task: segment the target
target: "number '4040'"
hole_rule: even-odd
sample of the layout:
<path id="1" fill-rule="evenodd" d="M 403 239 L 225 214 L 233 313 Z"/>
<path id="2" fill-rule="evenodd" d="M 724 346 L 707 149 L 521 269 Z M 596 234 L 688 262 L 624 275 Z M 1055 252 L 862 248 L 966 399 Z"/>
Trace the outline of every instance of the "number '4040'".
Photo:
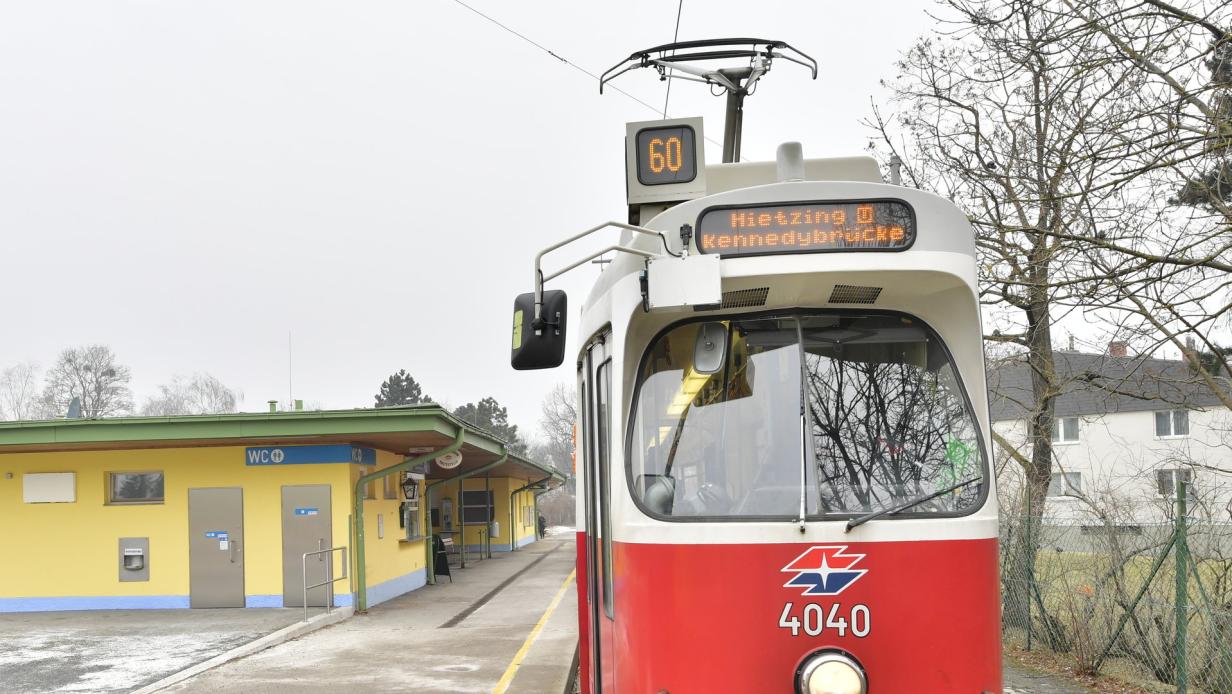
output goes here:
<path id="1" fill-rule="evenodd" d="M 802 614 L 797 614 L 794 603 L 789 602 L 785 604 L 779 620 L 778 627 L 791 630 L 792 636 L 797 636 L 802 632 L 808 636 L 817 636 L 828 630 L 835 632 L 840 637 L 847 635 L 848 631 L 854 636 L 861 638 L 867 636 L 870 630 L 870 615 L 868 607 L 862 604 L 856 604 L 846 614 L 839 603 L 832 604 L 827 612 L 823 605 L 815 603 L 805 603 L 802 609 Z"/>

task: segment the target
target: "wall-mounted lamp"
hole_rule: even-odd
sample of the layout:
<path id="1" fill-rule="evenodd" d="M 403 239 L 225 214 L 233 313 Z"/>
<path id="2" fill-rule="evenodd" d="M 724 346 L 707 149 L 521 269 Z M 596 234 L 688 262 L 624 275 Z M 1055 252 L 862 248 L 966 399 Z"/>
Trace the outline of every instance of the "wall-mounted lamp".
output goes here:
<path id="1" fill-rule="evenodd" d="M 405 500 L 413 500 L 417 498 L 418 492 L 418 480 L 408 475 L 404 477 L 401 485 Z"/>

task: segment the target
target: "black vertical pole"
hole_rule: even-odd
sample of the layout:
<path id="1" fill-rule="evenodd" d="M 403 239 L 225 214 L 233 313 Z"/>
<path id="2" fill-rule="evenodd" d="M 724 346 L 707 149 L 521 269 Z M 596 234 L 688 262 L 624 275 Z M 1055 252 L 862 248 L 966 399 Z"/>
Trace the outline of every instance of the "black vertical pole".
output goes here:
<path id="1" fill-rule="evenodd" d="M 735 91 L 728 91 L 726 101 L 726 108 L 723 150 L 723 163 L 730 163 L 739 161 L 740 155 L 740 146 L 743 112 L 743 102 L 745 94 L 742 89 Z"/>
<path id="2" fill-rule="evenodd" d="M 740 161 L 743 112 L 743 102 L 748 93 L 741 83 L 752 75 L 752 68 L 743 68 L 724 69 L 717 71 L 728 79 L 736 88 L 727 90 L 723 155 L 723 163 L 731 163 Z"/>

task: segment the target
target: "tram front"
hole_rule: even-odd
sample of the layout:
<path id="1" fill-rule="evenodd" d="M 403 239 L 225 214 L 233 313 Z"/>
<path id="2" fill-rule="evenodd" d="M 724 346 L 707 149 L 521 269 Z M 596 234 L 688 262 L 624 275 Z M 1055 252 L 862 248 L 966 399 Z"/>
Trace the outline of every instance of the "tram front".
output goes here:
<path id="1" fill-rule="evenodd" d="M 631 175 L 630 208 L 649 222 L 626 229 L 614 261 L 603 271 L 582 312 L 577 355 L 580 400 L 578 577 L 583 689 L 589 692 L 799 692 L 804 693 L 997 692 L 1001 689 L 997 558 L 997 513 L 988 446 L 989 432 L 972 228 L 952 203 L 920 191 L 882 183 L 875 162 L 861 158 L 803 161 L 794 147 L 783 147 L 777 163 L 696 165 L 710 182 L 672 204 L 640 200 L 638 182 Z M 538 289 L 515 305 L 515 367 L 550 365 L 565 340 L 563 295 Z M 642 147 L 641 139 L 632 124 L 630 147 Z"/>

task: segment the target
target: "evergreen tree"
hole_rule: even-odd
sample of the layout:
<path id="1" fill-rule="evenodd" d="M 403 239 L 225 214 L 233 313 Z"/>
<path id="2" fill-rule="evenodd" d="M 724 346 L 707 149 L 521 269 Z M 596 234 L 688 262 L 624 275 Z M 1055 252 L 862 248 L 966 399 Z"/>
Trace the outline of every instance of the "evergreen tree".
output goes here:
<path id="1" fill-rule="evenodd" d="M 468 403 L 457 408 L 453 414 L 465 422 L 491 433 L 506 442 L 510 451 L 523 456 L 527 449 L 526 443 L 520 440 L 517 432 L 518 426 L 509 424 L 507 409 L 501 406 L 494 398 L 486 397 L 476 403 Z"/>
<path id="2" fill-rule="evenodd" d="M 430 397 L 423 393 L 421 386 L 403 369 L 391 375 L 386 381 L 381 384 L 379 392 L 375 397 L 375 406 L 378 408 L 417 404 L 431 401 Z"/>

